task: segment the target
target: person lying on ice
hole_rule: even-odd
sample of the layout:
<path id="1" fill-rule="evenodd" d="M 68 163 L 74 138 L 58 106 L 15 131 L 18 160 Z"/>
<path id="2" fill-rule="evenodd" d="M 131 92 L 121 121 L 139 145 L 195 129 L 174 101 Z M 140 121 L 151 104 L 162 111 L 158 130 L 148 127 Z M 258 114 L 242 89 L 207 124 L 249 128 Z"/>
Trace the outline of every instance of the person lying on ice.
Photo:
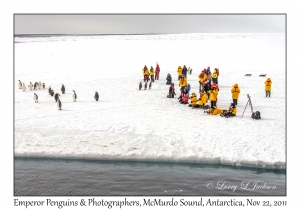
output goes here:
<path id="1" fill-rule="evenodd" d="M 236 116 L 236 110 L 237 112 L 236 107 L 234 103 L 231 103 L 230 107 L 228 109 L 225 113 L 220 115 L 220 116 L 228 118 L 229 117 Z"/>
<path id="2" fill-rule="evenodd" d="M 169 88 L 169 95 L 166 97 L 170 98 L 174 98 L 174 95 L 176 95 L 175 90 L 174 83 L 172 83 Z"/>
<path id="3" fill-rule="evenodd" d="M 196 93 L 193 92 L 190 98 L 190 104 L 187 106 L 191 107 L 195 105 L 196 105 L 197 100 L 197 96 Z"/>
<path id="4" fill-rule="evenodd" d="M 213 106 L 213 107 L 208 110 L 210 111 L 203 111 L 206 113 L 212 115 L 223 114 L 223 109 L 219 108 L 218 108 L 215 106 Z"/>
<path id="5" fill-rule="evenodd" d="M 166 77 L 167 83 L 165 84 L 171 84 L 172 82 L 172 78 L 170 74 L 168 72 L 167 79 Z"/>

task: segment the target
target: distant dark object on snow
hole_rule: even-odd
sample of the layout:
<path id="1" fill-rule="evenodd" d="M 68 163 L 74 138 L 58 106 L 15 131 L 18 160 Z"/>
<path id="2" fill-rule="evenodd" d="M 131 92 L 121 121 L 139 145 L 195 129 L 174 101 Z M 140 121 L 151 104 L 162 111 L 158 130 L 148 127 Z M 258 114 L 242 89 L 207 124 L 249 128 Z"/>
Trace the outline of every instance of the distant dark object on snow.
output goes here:
<path id="1" fill-rule="evenodd" d="M 65 94 L 65 87 L 63 83 L 61 89 L 62 94 Z"/>
<path id="2" fill-rule="evenodd" d="M 97 102 L 99 98 L 99 95 L 97 91 L 95 91 L 95 92 L 94 98 Z"/>
<path id="3" fill-rule="evenodd" d="M 245 76 L 252 76 L 252 74 L 245 74 Z"/>
<path id="4" fill-rule="evenodd" d="M 139 90 L 143 89 L 142 88 L 142 82 L 140 82 L 139 85 Z"/>
<path id="5" fill-rule="evenodd" d="M 267 76 L 265 75 L 267 74 L 261 74 L 258 76 L 263 77 Z"/>
<path id="6" fill-rule="evenodd" d="M 147 88 L 147 82 L 145 82 L 144 89 L 145 91 Z"/>

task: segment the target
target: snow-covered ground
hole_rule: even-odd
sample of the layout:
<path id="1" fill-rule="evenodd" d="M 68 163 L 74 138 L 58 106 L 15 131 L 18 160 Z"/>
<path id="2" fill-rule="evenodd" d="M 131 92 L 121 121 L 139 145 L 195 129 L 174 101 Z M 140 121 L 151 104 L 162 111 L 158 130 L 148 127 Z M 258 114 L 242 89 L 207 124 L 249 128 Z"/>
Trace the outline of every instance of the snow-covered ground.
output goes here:
<path id="1" fill-rule="evenodd" d="M 15 156 L 57 157 L 103 159 L 214 163 L 257 167 L 286 168 L 286 84 L 285 55 L 285 34 L 170 34 L 164 35 L 67 36 L 31 37 L 15 37 L 15 69 L 15 107 L 14 111 L 15 127 Z M 192 85 L 191 93 L 196 92 L 198 98 L 198 74 L 207 66 L 220 68 L 218 107 L 227 109 L 232 101 L 230 90 L 235 83 L 239 84 L 241 92 L 238 102 L 238 109 L 236 118 L 225 118 L 205 114 L 202 109 L 192 109 L 186 105 L 179 104 L 177 98 L 166 98 L 169 86 L 165 84 L 167 72 L 171 74 L 178 94 L 177 67 L 185 65 L 193 69 L 192 75 L 188 75 L 188 82 Z M 154 83 L 151 90 L 138 90 L 138 85 L 142 78 L 142 69 L 144 65 L 155 67 L 157 61 L 161 67 L 160 80 Z M 251 120 L 251 109 L 248 105 L 242 118 L 248 99 L 247 93 L 251 96 L 254 111 L 260 111 L 262 120 Z M 49 86 L 59 93 L 62 104 L 62 110 L 58 111 L 54 98 L 48 95 Z M 269 76 L 273 81 L 271 98 L 265 98 L 264 82 Z M 46 89 L 34 90 L 30 91 L 27 85 L 38 81 L 45 82 Z M 18 88 L 17 80 L 24 82 L 28 88 L 24 92 Z M 77 102 L 72 102 L 72 90 L 76 91 L 78 97 Z M 95 91 L 99 92 L 100 98 L 98 102 L 93 99 Z M 60 88 L 63 83 L 66 88 L 66 94 L 61 94 Z M 39 103 L 34 103 L 33 96 L 36 92 L 39 98 Z M 260 74 L 267 74 L 267 77 L 259 77 Z M 250 77 L 243 76 L 248 73 L 253 75 Z"/>

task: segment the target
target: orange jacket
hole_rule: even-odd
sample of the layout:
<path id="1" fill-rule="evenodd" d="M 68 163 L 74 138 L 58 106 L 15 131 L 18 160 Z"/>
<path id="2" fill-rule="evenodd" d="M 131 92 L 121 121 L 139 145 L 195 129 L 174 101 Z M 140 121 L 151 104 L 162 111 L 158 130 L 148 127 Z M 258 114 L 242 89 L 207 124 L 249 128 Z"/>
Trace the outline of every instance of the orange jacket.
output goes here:
<path id="1" fill-rule="evenodd" d="M 271 88 L 272 82 L 270 78 L 269 78 L 264 82 L 265 86 L 265 90 L 267 91 L 271 91 Z"/>

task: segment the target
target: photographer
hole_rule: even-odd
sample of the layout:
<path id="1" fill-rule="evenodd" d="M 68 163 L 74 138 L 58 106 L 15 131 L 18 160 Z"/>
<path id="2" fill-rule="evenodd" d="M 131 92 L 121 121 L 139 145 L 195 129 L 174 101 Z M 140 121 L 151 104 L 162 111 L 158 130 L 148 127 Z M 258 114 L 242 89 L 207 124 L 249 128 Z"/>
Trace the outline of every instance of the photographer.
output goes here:
<path id="1" fill-rule="evenodd" d="M 236 107 L 234 103 L 231 103 L 230 107 L 228 109 L 225 113 L 220 115 L 220 116 L 228 118 L 229 117 L 236 116 L 236 111 L 237 111 Z"/>

